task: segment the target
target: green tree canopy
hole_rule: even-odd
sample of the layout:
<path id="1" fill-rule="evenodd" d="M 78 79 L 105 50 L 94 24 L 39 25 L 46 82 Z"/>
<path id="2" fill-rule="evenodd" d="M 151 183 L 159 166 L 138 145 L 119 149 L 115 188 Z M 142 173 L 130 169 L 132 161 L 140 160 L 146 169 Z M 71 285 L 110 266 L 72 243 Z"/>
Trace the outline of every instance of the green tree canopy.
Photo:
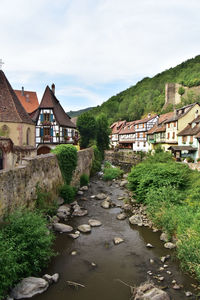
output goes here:
<path id="1" fill-rule="evenodd" d="M 96 135 L 96 122 L 94 117 L 88 112 L 82 114 L 78 117 L 77 124 L 77 128 L 79 131 L 81 137 L 80 144 L 81 148 L 87 148 L 89 145 L 91 140 L 95 139 Z"/>
<path id="2" fill-rule="evenodd" d="M 97 141 L 97 145 L 99 149 L 103 152 L 105 150 L 109 148 L 109 139 L 110 129 L 108 125 L 108 121 L 106 116 L 105 114 L 101 114 L 97 117 L 96 121 L 97 127 L 97 138 L 96 136 Z"/>

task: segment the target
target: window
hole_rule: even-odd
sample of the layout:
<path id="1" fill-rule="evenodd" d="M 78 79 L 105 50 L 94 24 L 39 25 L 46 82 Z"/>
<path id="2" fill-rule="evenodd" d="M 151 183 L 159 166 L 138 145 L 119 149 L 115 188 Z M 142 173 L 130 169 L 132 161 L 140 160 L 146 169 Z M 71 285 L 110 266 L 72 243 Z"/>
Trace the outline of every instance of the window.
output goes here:
<path id="1" fill-rule="evenodd" d="M 44 127 L 44 136 L 50 136 L 50 127 Z"/>
<path id="2" fill-rule="evenodd" d="M 168 133 L 167 138 L 170 139 L 170 133 Z"/>
<path id="3" fill-rule="evenodd" d="M 146 136 L 145 132 L 143 132 L 143 138 L 147 137 Z"/>
<path id="4" fill-rule="evenodd" d="M 190 136 L 190 143 L 193 143 L 193 136 Z"/>
<path id="5" fill-rule="evenodd" d="M 30 128 L 28 128 L 26 134 L 26 144 L 29 145 L 30 145 L 30 138 L 31 132 Z"/>
<path id="6" fill-rule="evenodd" d="M 182 136 L 182 143 L 186 143 L 187 139 L 187 136 Z"/>
<path id="7" fill-rule="evenodd" d="M 144 125 L 146 124 L 143 123 L 143 129 L 145 126 Z"/>
<path id="8" fill-rule="evenodd" d="M 137 144 L 138 148 L 140 145 L 140 143 L 138 141 Z"/>
<path id="9" fill-rule="evenodd" d="M 174 122 L 174 127 L 176 127 L 176 122 Z"/>
<path id="10" fill-rule="evenodd" d="M 175 132 L 173 132 L 172 139 L 175 139 Z"/>
<path id="11" fill-rule="evenodd" d="M 64 137 L 68 137 L 68 129 L 66 128 L 62 128 L 62 132 Z"/>
<path id="12" fill-rule="evenodd" d="M 50 114 L 48 113 L 44 113 L 44 121 L 50 121 Z"/>
<path id="13" fill-rule="evenodd" d="M 146 142 L 145 143 L 144 141 L 143 146 L 146 147 Z"/>
<path id="14" fill-rule="evenodd" d="M 168 123 L 168 128 L 170 128 L 170 123 Z"/>

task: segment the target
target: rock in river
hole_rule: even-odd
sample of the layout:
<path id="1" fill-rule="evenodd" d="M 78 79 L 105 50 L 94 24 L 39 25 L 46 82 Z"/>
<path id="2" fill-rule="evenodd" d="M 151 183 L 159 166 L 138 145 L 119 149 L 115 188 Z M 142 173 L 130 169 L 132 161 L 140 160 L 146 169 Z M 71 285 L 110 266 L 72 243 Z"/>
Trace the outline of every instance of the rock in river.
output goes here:
<path id="1" fill-rule="evenodd" d="M 69 232 L 73 231 L 73 228 L 70 226 L 65 224 L 59 223 L 54 223 L 53 226 L 54 230 L 58 232 L 64 233 L 65 232 Z"/>
<path id="2" fill-rule="evenodd" d="M 68 216 L 70 215 L 70 206 L 66 205 L 63 205 L 59 207 L 57 211 L 57 216 L 62 219 L 64 219 Z"/>
<path id="3" fill-rule="evenodd" d="M 133 225 L 135 225 L 142 226 L 143 224 L 142 218 L 141 215 L 134 215 L 129 218 L 129 222 Z"/>
<path id="4" fill-rule="evenodd" d="M 120 213 L 122 214 L 117 215 L 117 219 L 119 220 L 123 220 L 126 219 L 126 214 L 124 213 Z"/>
<path id="5" fill-rule="evenodd" d="M 87 233 L 91 231 L 91 226 L 87 224 L 83 224 L 83 225 L 78 226 L 78 230 L 84 233 Z"/>
<path id="6" fill-rule="evenodd" d="M 13 297 L 15 299 L 30 298 L 34 296 L 35 295 L 42 293 L 47 290 L 47 289 L 49 286 L 49 284 L 45 279 L 33 277 L 28 277 L 24 279 L 19 283 L 17 284 L 11 292 L 11 297 Z"/>
<path id="7" fill-rule="evenodd" d="M 74 211 L 72 215 L 72 216 L 76 216 L 81 217 L 87 215 L 88 211 L 85 209 L 81 209 L 81 207 L 77 204 L 73 206 Z"/>
<path id="8" fill-rule="evenodd" d="M 88 190 L 88 186 L 82 186 L 80 189 L 80 191 L 87 191 Z"/>
<path id="9" fill-rule="evenodd" d="M 122 180 L 120 184 L 120 187 L 123 187 L 127 185 L 128 183 L 128 181 L 126 180 Z"/>
<path id="10" fill-rule="evenodd" d="M 168 242 L 168 234 L 164 232 L 160 235 L 160 240 L 166 242 Z"/>
<path id="11" fill-rule="evenodd" d="M 172 249 L 176 247 L 176 245 L 170 242 L 167 243 L 166 244 L 165 242 L 164 247 L 168 249 Z"/>
<path id="12" fill-rule="evenodd" d="M 170 300 L 170 298 L 168 294 L 164 291 L 159 288 L 155 287 L 152 283 L 146 283 L 135 289 L 134 296 L 134 300 Z"/>
<path id="13" fill-rule="evenodd" d="M 104 200 L 101 204 L 101 208 L 102 207 L 106 209 L 108 209 L 110 206 L 110 202 L 108 200 Z"/>
<path id="14" fill-rule="evenodd" d="M 125 241 L 123 239 L 119 237 L 115 237 L 114 240 L 113 240 L 115 245 L 117 245 Z"/>
<path id="15" fill-rule="evenodd" d="M 98 200 L 102 200 L 106 198 L 107 197 L 104 193 L 100 193 L 96 195 L 96 197 Z"/>
<path id="16" fill-rule="evenodd" d="M 94 219 L 89 219 L 89 221 L 88 222 L 91 227 L 97 227 L 102 225 L 103 224 L 99 221 Z"/>
<path id="17" fill-rule="evenodd" d="M 80 236 L 80 232 L 78 231 L 77 231 L 74 233 L 69 234 L 69 235 L 71 238 L 76 239 Z"/>

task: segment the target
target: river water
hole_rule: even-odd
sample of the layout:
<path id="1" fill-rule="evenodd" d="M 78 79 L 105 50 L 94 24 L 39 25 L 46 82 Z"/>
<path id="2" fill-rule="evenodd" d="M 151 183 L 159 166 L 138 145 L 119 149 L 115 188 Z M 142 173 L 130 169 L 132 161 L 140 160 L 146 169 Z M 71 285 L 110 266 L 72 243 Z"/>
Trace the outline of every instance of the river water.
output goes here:
<path id="1" fill-rule="evenodd" d="M 59 273 L 60 277 L 58 283 L 54 284 L 44 293 L 34 297 L 34 300 L 125 300 L 130 299 L 130 288 L 118 281 L 119 279 L 132 286 L 136 286 L 150 279 L 160 286 L 165 287 L 171 298 L 179 300 L 188 299 L 198 299 L 193 296 L 189 298 L 185 296 L 184 291 L 193 291 L 191 284 L 197 284 L 195 281 L 181 271 L 178 262 L 173 258 L 173 250 L 168 250 L 164 248 L 162 243 L 159 238 L 160 232 L 155 233 L 147 227 L 139 227 L 129 225 L 128 219 L 121 221 L 117 220 L 116 216 L 120 213 L 121 209 L 117 207 L 108 209 L 104 209 L 100 206 L 102 201 L 90 198 L 91 195 L 95 195 L 101 192 L 108 194 L 113 202 L 123 205 L 123 201 L 117 199 L 118 197 L 126 195 L 127 192 L 121 188 L 114 182 L 111 186 L 107 183 L 93 177 L 89 191 L 85 192 L 83 197 L 87 197 L 87 201 L 81 201 L 81 196 L 76 197 L 80 205 L 88 210 L 88 215 L 83 217 L 74 217 L 66 223 L 70 225 L 75 229 L 82 224 L 87 224 L 88 220 L 92 218 L 102 221 L 102 227 L 93 227 L 91 233 L 87 234 L 81 234 L 79 238 L 74 240 L 65 233 L 56 235 L 55 249 L 59 254 L 52 259 L 48 267 L 44 272 L 50 274 Z M 159 268 L 164 265 L 160 262 L 160 257 L 170 254 L 171 258 L 164 263 L 168 265 L 165 271 L 160 272 Z M 152 271 L 153 275 L 160 274 L 165 277 L 164 281 L 160 282 L 148 275 L 146 271 Z M 67 285 L 68 280 L 84 284 L 85 288 L 76 288 Z M 114 246 L 113 237 L 120 237 L 124 239 L 124 243 Z M 179 291 L 174 290 L 171 283 L 174 278 L 179 285 L 183 286 Z M 148 249 L 146 246 L 147 243 L 151 243 L 155 248 Z M 71 251 L 77 251 L 77 255 L 72 256 Z M 166 273 L 167 269 L 171 271 L 172 275 Z M 155 263 L 151 264 L 149 259 L 153 259 Z M 95 262 L 96 266 L 91 265 Z"/>

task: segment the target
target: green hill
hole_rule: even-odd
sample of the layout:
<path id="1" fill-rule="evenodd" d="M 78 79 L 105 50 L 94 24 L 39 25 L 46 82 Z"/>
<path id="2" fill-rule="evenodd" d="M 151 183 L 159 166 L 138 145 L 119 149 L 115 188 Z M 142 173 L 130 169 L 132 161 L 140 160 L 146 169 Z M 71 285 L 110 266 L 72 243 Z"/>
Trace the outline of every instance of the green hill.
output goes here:
<path id="1" fill-rule="evenodd" d="M 89 107 L 89 108 L 82 109 L 77 111 L 70 111 L 66 113 L 72 118 L 75 117 L 77 117 L 81 114 L 90 110 L 94 108 L 93 107 Z"/>
<path id="2" fill-rule="evenodd" d="M 112 97 L 102 104 L 102 105 L 92 109 L 91 112 L 96 116 L 103 112 L 106 114 L 109 120 L 109 123 L 119 120 L 125 119 L 129 121 L 141 118 L 141 116 L 146 114 L 149 112 L 161 113 L 163 106 L 165 102 L 165 83 L 181 83 L 181 84 L 189 87 L 196 86 L 200 84 L 200 55 L 199 55 L 180 64 L 173 68 L 171 68 L 151 78 L 147 77 L 140 81 L 135 85 L 127 89 Z M 183 105 L 197 101 L 200 101 L 200 97 L 190 94 L 186 98 L 182 97 L 182 101 L 181 105 Z M 165 111 L 169 111 L 173 109 L 172 104 Z"/>

